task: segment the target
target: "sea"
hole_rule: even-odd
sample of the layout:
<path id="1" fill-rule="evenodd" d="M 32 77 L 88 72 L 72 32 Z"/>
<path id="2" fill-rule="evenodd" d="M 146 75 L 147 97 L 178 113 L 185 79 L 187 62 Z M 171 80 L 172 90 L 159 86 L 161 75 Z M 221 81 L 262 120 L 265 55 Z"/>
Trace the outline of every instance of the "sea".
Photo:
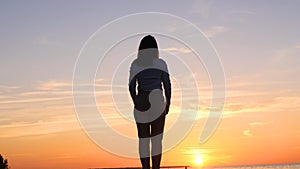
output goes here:
<path id="1" fill-rule="evenodd" d="M 298 164 L 280 164 L 256 165 L 239 166 L 217 167 L 194 167 L 176 166 L 164 166 L 160 168 L 164 169 L 186 169 L 184 168 L 191 169 L 300 169 L 300 163 Z M 122 168 L 88 168 L 91 169 L 142 169 L 138 167 L 124 167 Z"/>
<path id="2" fill-rule="evenodd" d="M 257 165 L 249 166 L 251 165 L 247 166 L 240 166 L 224 167 L 203 167 L 199 169 L 300 169 L 300 164 L 275 164 L 273 165 Z M 197 169 L 195 168 L 193 167 L 193 169 Z"/>

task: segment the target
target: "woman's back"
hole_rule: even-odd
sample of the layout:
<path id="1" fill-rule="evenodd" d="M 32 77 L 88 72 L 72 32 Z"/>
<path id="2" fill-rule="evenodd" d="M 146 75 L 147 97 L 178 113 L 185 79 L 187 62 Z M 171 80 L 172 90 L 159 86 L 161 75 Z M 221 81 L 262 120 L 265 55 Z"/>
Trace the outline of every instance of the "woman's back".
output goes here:
<path id="1" fill-rule="evenodd" d="M 155 59 L 154 59 L 152 64 L 146 67 L 144 66 L 140 66 L 137 61 L 138 60 L 133 61 L 133 62 L 130 69 L 130 74 L 135 75 L 135 76 L 134 80 L 136 78 L 138 85 L 138 90 L 143 91 L 151 91 L 157 89 L 163 90 L 162 89 L 162 82 L 168 80 L 168 71 L 166 63 L 161 59 L 157 59 L 159 58 Z"/>

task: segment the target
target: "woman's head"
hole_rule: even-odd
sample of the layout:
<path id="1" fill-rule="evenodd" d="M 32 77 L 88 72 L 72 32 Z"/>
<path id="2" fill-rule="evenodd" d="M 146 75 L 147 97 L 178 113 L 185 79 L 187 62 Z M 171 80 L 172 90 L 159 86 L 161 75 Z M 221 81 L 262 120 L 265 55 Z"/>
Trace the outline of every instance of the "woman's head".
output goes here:
<path id="1" fill-rule="evenodd" d="M 152 64 L 153 59 L 157 58 L 159 57 L 158 46 L 156 41 L 154 37 L 150 35 L 144 36 L 140 43 L 138 51 L 138 57 L 137 55 L 138 60 L 138 64 L 144 66 L 146 66 Z"/>

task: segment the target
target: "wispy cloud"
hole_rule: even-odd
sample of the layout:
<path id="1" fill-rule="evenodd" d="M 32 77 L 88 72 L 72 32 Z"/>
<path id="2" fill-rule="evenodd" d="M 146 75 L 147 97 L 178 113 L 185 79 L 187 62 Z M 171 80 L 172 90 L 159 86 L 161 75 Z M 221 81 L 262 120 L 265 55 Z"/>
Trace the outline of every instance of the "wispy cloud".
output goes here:
<path id="1" fill-rule="evenodd" d="M 268 112 L 275 112 L 290 111 L 294 111 L 300 108 L 299 106 L 300 104 L 300 97 L 292 96 L 284 96 L 280 97 L 275 97 L 270 99 L 264 100 L 257 100 L 256 102 L 248 103 L 246 101 L 238 103 L 236 100 L 226 101 L 230 103 L 225 103 L 225 105 L 223 117 L 226 118 L 234 117 L 234 116 L 242 113 L 261 112 L 259 113 Z M 255 126 L 268 124 L 264 122 L 252 122 L 254 123 L 249 123 L 250 126 Z"/>
<path id="2" fill-rule="evenodd" d="M 40 82 L 38 85 L 38 89 L 41 90 L 58 90 L 64 87 L 69 87 L 71 90 L 72 83 L 70 82 L 54 81 L 48 81 L 44 82 Z"/>
<path id="3" fill-rule="evenodd" d="M 251 122 L 247 125 L 252 126 L 262 126 L 267 124 L 269 123 L 263 122 Z"/>
<path id="4" fill-rule="evenodd" d="M 31 123 L 21 122 L 17 122 L 4 125 L 1 125 L 0 129 L 1 133 L 0 138 L 14 137 L 31 136 L 41 135 L 45 135 L 53 133 L 68 131 L 75 130 L 79 130 L 80 128 L 76 120 L 76 119 L 63 119 L 59 120 L 49 120 L 45 121 L 41 120 L 36 122 Z"/>
<path id="5" fill-rule="evenodd" d="M 22 87 L 18 86 L 12 86 L 4 85 L 0 85 L 0 89 L 2 90 L 9 89 L 18 89 Z"/>
<path id="6" fill-rule="evenodd" d="M 189 155 L 193 155 L 204 154 L 208 154 L 213 153 L 217 151 L 217 149 L 213 148 L 202 148 L 195 146 L 191 146 L 187 147 L 181 150 L 181 153 Z"/>
<path id="7" fill-rule="evenodd" d="M 181 47 L 182 48 L 178 48 L 172 47 L 171 48 L 167 48 L 161 49 L 164 51 L 177 53 L 184 54 L 191 53 L 192 51 L 190 49 Z"/>
<path id="8" fill-rule="evenodd" d="M 28 98 L 20 99 L 16 99 L 4 100 L 0 101 L 0 104 L 4 104 L 19 103 L 30 103 L 45 102 L 57 100 L 61 100 L 69 97 L 52 98 L 54 97 L 50 98 L 32 98 L 26 99 Z"/>
<path id="9" fill-rule="evenodd" d="M 270 66 L 274 66 L 275 64 L 279 66 L 282 65 L 292 68 L 296 68 L 295 66 L 291 67 L 291 65 L 295 63 L 299 63 L 300 59 L 299 55 L 300 53 L 300 46 L 299 44 L 295 44 L 291 46 L 285 48 L 279 49 L 278 50 L 274 52 L 272 59 L 270 63 Z"/>
<path id="10" fill-rule="evenodd" d="M 15 86 L 1 87 L 7 89 L 5 92 L 5 97 L 0 97 L 0 107 L 1 107 L 5 104 L 20 104 L 33 103 L 48 102 L 60 100 L 67 99 L 71 98 L 72 94 L 71 87 L 71 83 L 67 82 L 52 81 L 49 81 L 45 82 L 41 82 L 37 83 L 32 86 L 23 86 L 22 88 L 18 86 Z"/>
<path id="11" fill-rule="evenodd" d="M 252 137 L 253 135 L 250 131 L 249 129 L 245 130 L 243 132 L 244 137 L 245 136 Z"/>
<path id="12" fill-rule="evenodd" d="M 41 82 L 28 86 L 0 86 L 5 92 L 5 97 L 0 97 L 0 113 L 1 111 L 0 129 L 1 137 L 15 137 L 35 135 L 40 135 L 64 131 L 74 129 L 76 129 L 76 124 L 77 120 L 73 108 L 71 88 L 71 82 L 55 81 L 47 81 L 45 82 Z"/>
<path id="13" fill-rule="evenodd" d="M 228 29 L 223 26 L 214 26 L 208 29 L 204 30 L 204 34 L 209 38 L 213 38 L 222 33 L 226 32 Z"/>

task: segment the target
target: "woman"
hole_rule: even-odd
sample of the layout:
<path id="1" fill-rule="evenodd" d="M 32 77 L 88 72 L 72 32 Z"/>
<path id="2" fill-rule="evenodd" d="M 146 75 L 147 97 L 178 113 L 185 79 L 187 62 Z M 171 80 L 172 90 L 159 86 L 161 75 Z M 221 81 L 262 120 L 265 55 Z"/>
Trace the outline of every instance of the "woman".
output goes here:
<path id="1" fill-rule="evenodd" d="M 132 63 L 130 68 L 129 91 L 134 104 L 134 115 L 136 122 L 139 140 L 139 154 L 143 169 L 150 169 L 150 139 L 151 143 L 152 169 L 159 169 L 161 160 L 163 131 L 165 123 L 165 117 L 169 111 L 171 96 L 171 85 L 167 65 L 162 59 L 159 59 L 159 54 L 157 42 L 153 36 L 148 35 L 141 40 L 138 51 L 137 58 Z M 165 102 L 162 91 L 162 83 L 164 88 Z M 138 87 L 138 92 L 136 95 L 136 84 Z"/>

